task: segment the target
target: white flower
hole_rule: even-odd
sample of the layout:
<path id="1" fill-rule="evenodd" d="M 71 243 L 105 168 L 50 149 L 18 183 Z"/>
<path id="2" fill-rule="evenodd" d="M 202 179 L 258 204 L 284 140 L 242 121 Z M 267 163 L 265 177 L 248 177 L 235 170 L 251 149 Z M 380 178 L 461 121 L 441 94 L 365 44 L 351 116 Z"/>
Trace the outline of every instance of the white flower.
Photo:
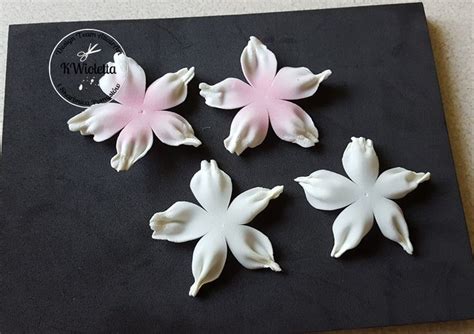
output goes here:
<path id="1" fill-rule="evenodd" d="M 96 142 L 100 142 L 108 139 L 120 131 L 116 145 L 117 154 L 111 160 L 111 166 L 118 171 L 126 171 L 137 161 L 147 154 L 153 143 L 153 132 L 162 143 L 173 146 L 188 145 L 196 147 L 202 144 L 195 136 L 192 127 L 182 116 L 166 110 L 182 103 L 187 95 L 187 85 L 194 76 L 194 68 L 184 68 L 174 73 L 168 73 L 156 80 L 146 89 L 145 73 L 142 68 L 135 60 L 122 54 L 114 54 L 114 62 L 108 62 L 109 67 L 113 66 L 117 67 L 116 74 L 105 74 L 99 81 L 99 86 L 105 94 L 115 91 L 115 87 L 121 87 L 112 97 L 118 103 L 103 103 L 93 105 L 69 120 L 68 124 L 70 131 L 78 131 L 83 135 L 93 135 Z"/>
<path id="2" fill-rule="evenodd" d="M 232 122 L 229 135 L 224 141 L 224 145 L 229 152 L 239 155 L 246 149 L 256 147 L 264 141 L 270 124 L 278 137 L 285 141 L 291 142 L 306 148 L 314 146 L 318 141 L 318 131 L 309 115 L 299 106 L 286 100 L 296 100 L 309 97 L 315 94 L 321 82 L 328 78 L 331 74 L 331 70 L 326 70 L 318 74 L 314 74 L 306 67 L 283 67 L 277 73 L 277 61 L 275 55 L 256 37 L 251 36 L 241 55 L 241 67 L 248 84 L 236 78 L 228 78 L 211 86 L 205 83 L 199 85 L 200 95 L 204 97 L 207 105 L 222 109 L 231 109 L 243 107 L 236 115 Z"/>
<path id="3" fill-rule="evenodd" d="M 421 183 L 430 179 L 430 173 L 417 173 L 398 167 L 387 170 L 379 176 L 379 161 L 370 139 L 352 137 L 352 141 L 347 147 L 343 155 L 342 162 L 344 169 L 351 180 L 343 176 L 327 170 L 319 170 L 306 177 L 299 177 L 295 179 L 304 189 L 308 202 L 317 209 L 324 210 L 335 210 L 347 206 L 338 216 L 333 225 L 333 231 L 335 243 L 330 256 L 338 258 L 345 252 L 356 247 L 373 226 L 374 217 L 383 235 L 387 238 L 400 244 L 408 254 L 412 254 L 413 248 L 409 238 L 408 228 L 401 209 L 392 199 L 399 199 L 415 189 Z"/>
<path id="4" fill-rule="evenodd" d="M 201 169 L 191 178 L 190 187 L 194 195 L 203 208 L 190 202 L 177 202 L 165 211 L 154 214 L 150 221 L 150 227 L 154 231 L 152 237 L 159 240 L 166 240 L 179 243 L 201 238 L 195 247 L 192 263 L 192 270 L 195 281 L 188 294 L 194 297 L 202 286 L 218 278 L 223 270 L 227 255 L 227 244 L 238 261 L 247 269 L 269 268 L 274 271 L 281 271 L 280 267 L 274 260 L 271 242 L 263 233 L 251 227 L 245 225 L 253 220 L 255 216 L 266 208 L 270 200 L 278 197 L 283 192 L 283 186 L 278 186 L 271 189 L 257 187 L 246 191 L 238 196 L 230 203 L 232 191 L 232 185 L 230 177 L 219 169 L 215 160 L 201 162 Z"/>

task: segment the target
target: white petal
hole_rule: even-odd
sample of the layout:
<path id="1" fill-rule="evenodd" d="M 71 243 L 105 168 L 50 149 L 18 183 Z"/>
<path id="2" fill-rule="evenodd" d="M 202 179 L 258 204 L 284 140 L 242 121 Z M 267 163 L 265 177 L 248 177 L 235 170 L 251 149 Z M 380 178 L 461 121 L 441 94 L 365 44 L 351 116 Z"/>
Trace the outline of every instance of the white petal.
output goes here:
<path id="1" fill-rule="evenodd" d="M 262 187 L 253 188 L 242 193 L 234 199 L 230 205 L 226 217 L 226 224 L 246 224 L 250 222 L 262 211 L 268 206 L 270 200 L 275 199 L 283 192 L 284 186 L 277 186 L 271 189 L 261 188 Z"/>
<path id="2" fill-rule="evenodd" d="M 318 141 L 318 131 L 309 115 L 299 106 L 291 102 L 273 99 L 267 102 L 267 106 L 272 127 L 277 136 L 283 140 L 296 144 L 302 147 L 307 148 L 314 146 Z"/>
<path id="3" fill-rule="evenodd" d="M 299 183 L 303 188 L 307 199 L 310 204 L 317 209 L 324 210 L 335 210 L 346 206 L 356 201 L 360 195 L 360 190 L 357 185 L 347 178 L 343 176 L 333 172 L 325 170 L 320 170 L 313 172 L 309 177 L 298 177 L 295 181 Z"/>
<path id="4" fill-rule="evenodd" d="M 209 232 L 212 226 L 208 219 L 207 213 L 201 208 L 193 203 L 185 202 L 176 202 L 169 208 L 166 211 L 155 213 L 150 220 L 150 226 L 153 231 L 152 239 L 165 240 L 178 243 L 193 240 L 200 237 Z"/>
<path id="5" fill-rule="evenodd" d="M 229 136 L 224 141 L 224 145 L 229 152 L 238 155 L 242 154 L 245 149 L 257 147 L 259 145 L 263 142 L 267 134 L 269 123 L 268 114 L 264 105 L 253 103 L 246 106 L 237 113 L 232 122 Z"/>
<path id="6" fill-rule="evenodd" d="M 230 177 L 218 167 L 216 161 L 212 160 L 209 162 L 205 160 L 201 162 L 201 169 L 193 177 L 190 183 L 190 187 L 194 195 L 205 210 L 211 213 L 225 213 L 229 204 L 232 192 L 232 183 Z"/>
<path id="7" fill-rule="evenodd" d="M 409 236 L 408 228 L 401 209 L 394 201 L 381 197 L 375 201 L 373 210 L 376 221 L 383 235 L 387 238 L 400 244 L 407 253 L 411 255 L 413 252 L 413 247 L 410 241 Z"/>
<path id="8" fill-rule="evenodd" d="M 115 100 L 125 105 L 138 108 L 142 105 L 145 92 L 146 80 L 145 74 L 141 66 L 137 64 L 135 60 L 120 53 L 116 53 L 114 56 L 114 62 L 109 62 L 108 64 L 109 68 L 114 66 L 116 73 L 105 74 L 99 81 L 99 85 L 103 92 Z"/>
<path id="9" fill-rule="evenodd" d="M 81 135 L 94 135 L 93 139 L 98 142 L 108 139 L 124 127 L 137 115 L 135 110 L 117 103 L 105 103 L 92 105 L 84 111 L 68 120 L 69 130 L 74 132 L 76 131 L 80 131 Z"/>
<path id="10" fill-rule="evenodd" d="M 255 37 L 251 36 L 247 45 L 244 49 L 241 56 L 241 64 L 243 72 L 247 80 L 251 85 L 260 89 L 266 88 L 270 86 L 274 77 L 275 77 L 277 66 L 277 62 L 274 53 L 267 49 L 267 48 L 260 40 Z"/>
<path id="11" fill-rule="evenodd" d="M 194 76 L 194 67 L 188 68 L 184 68 L 174 73 L 168 73 L 155 81 L 150 85 L 146 91 L 143 104 L 143 110 L 152 111 L 166 110 L 182 103 L 186 99 L 187 93 L 187 86 Z"/>
<path id="12" fill-rule="evenodd" d="M 238 261 L 247 269 L 252 269 L 269 268 L 274 271 L 281 271 L 280 267 L 274 260 L 272 245 L 268 237 L 259 231 L 249 226 L 235 225 L 226 225 L 226 240 L 231 251 Z"/>
<path id="13" fill-rule="evenodd" d="M 375 184 L 375 189 L 377 193 L 384 197 L 392 199 L 398 199 L 402 198 L 412 191 L 416 189 L 419 184 L 430 179 L 430 173 L 423 173 L 421 172 L 417 173 L 400 167 L 396 167 L 383 172 L 378 178 Z"/>
<path id="14" fill-rule="evenodd" d="M 250 104 L 254 99 L 253 88 L 246 83 L 236 78 L 228 78 L 212 86 L 205 83 L 199 83 L 200 95 L 205 98 L 205 103 L 209 106 L 224 109 L 231 109 L 238 108 Z"/>
<path id="15" fill-rule="evenodd" d="M 224 236 L 219 229 L 210 232 L 200 239 L 194 250 L 192 264 L 192 272 L 195 280 L 194 284 L 190 287 L 189 295 L 195 297 L 198 292 L 203 285 L 212 281 L 213 281 L 219 277 L 224 267 L 227 255 L 227 245 Z"/>
<path id="16" fill-rule="evenodd" d="M 121 132 L 118 137 L 116 145 L 117 153 L 111 160 L 111 166 L 118 171 L 127 171 L 134 163 L 145 155 L 151 147 L 153 143 L 153 136 L 151 128 L 147 123 L 144 117 L 137 117 L 128 124 Z"/>
<path id="17" fill-rule="evenodd" d="M 377 178 L 379 171 L 379 161 L 373 146 L 373 142 L 369 139 L 352 137 L 352 142 L 349 143 L 343 155 L 342 162 L 344 168 L 348 176 L 357 184 L 366 188 L 373 186 Z"/>
<path id="18" fill-rule="evenodd" d="M 188 145 L 196 147 L 201 145 L 201 141 L 194 135 L 193 129 L 186 119 L 175 113 L 167 111 L 154 111 L 150 112 L 143 112 L 156 136 L 164 143 L 171 146 Z"/>
<path id="19" fill-rule="evenodd" d="M 273 81 L 269 91 L 274 98 L 288 100 L 293 100 L 300 99 L 312 96 L 317 90 L 321 82 L 328 78 L 333 73 L 329 70 L 326 70 L 316 75 L 311 72 L 308 68 L 304 67 L 292 68 L 294 67 L 283 67 L 277 73 Z"/>
<path id="20" fill-rule="evenodd" d="M 367 201 L 361 199 L 344 209 L 337 217 L 333 225 L 333 232 L 335 241 L 331 256 L 337 258 L 339 257 L 348 250 L 355 248 L 360 242 L 365 235 L 369 232 L 373 225 L 373 216 L 372 211 Z"/>

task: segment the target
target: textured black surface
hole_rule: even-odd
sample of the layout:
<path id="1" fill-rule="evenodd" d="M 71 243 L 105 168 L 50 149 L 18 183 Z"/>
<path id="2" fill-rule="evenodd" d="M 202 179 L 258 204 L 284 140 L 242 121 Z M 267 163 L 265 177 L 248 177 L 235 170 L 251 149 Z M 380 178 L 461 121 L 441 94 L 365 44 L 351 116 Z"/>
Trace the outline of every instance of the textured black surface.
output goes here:
<path id="1" fill-rule="evenodd" d="M 0 332 L 115 332 L 172 330 L 267 331 L 294 331 L 362 327 L 468 318 L 474 317 L 474 268 L 452 161 L 424 13 L 421 4 L 235 16 L 112 22 L 66 23 L 11 26 L 9 35 L 3 155 L 1 165 Z M 187 66 L 197 67 L 186 102 L 174 109 L 188 119 L 205 145 L 199 148 L 169 147 L 159 143 L 127 173 L 116 173 L 108 164 L 115 151 L 115 139 L 100 144 L 67 130 L 66 121 L 81 110 L 65 103 L 52 89 L 47 72 L 49 54 L 59 39 L 78 28 L 96 28 L 111 33 L 144 68 L 149 82 L 168 72 Z M 177 200 L 195 201 L 189 189 L 189 180 L 198 169 L 200 160 L 214 158 L 234 180 L 234 194 L 255 186 L 285 185 L 285 193 L 251 223 L 270 237 L 283 273 L 244 270 L 231 255 L 220 278 L 202 289 L 198 298 L 187 297 L 192 282 L 191 263 L 194 242 L 175 244 L 152 240 L 148 220 L 154 212 L 164 210 Z M 230 76 L 243 77 L 238 59 L 250 35 L 258 36 L 275 52 L 280 66 L 307 66 L 315 72 L 330 68 L 334 73 L 315 96 L 298 102 L 312 116 L 321 133 L 320 145 L 310 150 L 278 140 L 270 130 L 264 144 L 237 157 L 228 153 L 222 144 L 235 112 L 208 108 L 198 93 L 198 82 L 214 83 Z M 329 257 L 333 241 L 331 227 L 338 212 L 321 212 L 310 207 L 293 178 L 324 168 L 343 173 L 340 156 L 352 135 L 373 138 L 383 171 L 396 165 L 417 171 L 431 171 L 433 179 L 399 202 L 405 212 L 416 254 L 409 257 L 397 244 L 386 240 L 375 226 L 358 248 L 336 260 Z"/>

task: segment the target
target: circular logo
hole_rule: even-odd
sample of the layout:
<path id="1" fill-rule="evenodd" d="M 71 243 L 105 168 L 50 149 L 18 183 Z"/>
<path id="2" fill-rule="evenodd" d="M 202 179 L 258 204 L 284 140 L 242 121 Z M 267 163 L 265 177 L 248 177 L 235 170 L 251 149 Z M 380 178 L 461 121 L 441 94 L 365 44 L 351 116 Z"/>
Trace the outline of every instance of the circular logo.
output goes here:
<path id="1" fill-rule="evenodd" d="M 106 32 L 95 29 L 81 29 L 70 33 L 64 37 L 58 42 L 50 56 L 49 65 L 49 72 L 50 80 L 55 90 L 62 99 L 71 104 L 78 107 L 86 108 L 94 104 L 110 102 L 120 87 L 120 86 L 106 94 L 101 89 L 99 85 L 99 81 L 101 77 L 107 74 L 117 74 L 117 69 L 112 61 L 116 53 L 125 53 L 121 45 L 116 39 Z"/>

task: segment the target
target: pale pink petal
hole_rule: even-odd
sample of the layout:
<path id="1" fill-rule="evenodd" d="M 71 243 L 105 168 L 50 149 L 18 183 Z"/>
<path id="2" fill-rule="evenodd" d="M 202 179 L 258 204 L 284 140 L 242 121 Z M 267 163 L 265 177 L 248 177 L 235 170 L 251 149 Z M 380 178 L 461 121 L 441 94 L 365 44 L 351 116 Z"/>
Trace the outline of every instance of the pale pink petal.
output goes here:
<path id="1" fill-rule="evenodd" d="M 247 45 L 244 49 L 241 56 L 241 64 L 243 72 L 248 82 L 253 86 L 260 89 L 268 88 L 271 84 L 275 76 L 277 67 L 277 61 L 273 52 L 269 50 L 260 40 L 253 36 L 251 36 Z"/>
<path id="2" fill-rule="evenodd" d="M 212 226 L 209 220 L 207 212 L 197 205 L 189 202 L 176 202 L 164 212 L 159 212 L 154 214 L 150 221 L 150 226 L 153 231 L 152 239 L 165 240 L 178 243 L 193 240 L 200 237 L 209 232 Z"/>
<path id="3" fill-rule="evenodd" d="M 194 195 L 198 201 L 206 211 L 216 214 L 222 214 L 226 212 L 229 204 L 232 192 L 232 183 L 230 177 L 223 171 L 219 167 L 214 159 L 209 162 L 205 160 L 201 162 L 201 168 L 193 177 L 190 183 L 190 187 Z"/>
<path id="4" fill-rule="evenodd" d="M 133 118 L 137 116 L 137 111 L 132 108 L 116 103 L 104 103 L 92 105 L 84 111 L 68 120 L 68 124 L 69 130 L 74 132 L 79 131 L 83 135 L 94 135 L 93 139 L 98 142 L 104 141 L 112 136 L 128 124 Z"/>
<path id="5" fill-rule="evenodd" d="M 227 247 L 224 235 L 223 235 L 220 230 L 215 230 L 210 232 L 200 239 L 194 250 L 192 262 L 192 271 L 195 281 L 190 288 L 189 295 L 195 297 L 202 286 L 203 285 L 217 279 L 220 275 L 224 267 L 227 255 Z"/>
<path id="6" fill-rule="evenodd" d="M 375 201 L 373 206 L 373 210 L 377 224 L 385 237 L 400 244 L 407 253 L 411 255 L 413 252 L 413 247 L 410 241 L 408 228 L 401 208 L 393 201 L 379 196 Z"/>
<path id="7" fill-rule="evenodd" d="M 248 147 L 253 148 L 261 144 L 265 139 L 268 129 L 268 113 L 265 105 L 263 104 L 252 103 L 252 104 L 246 106 L 237 113 L 232 122 L 229 136 L 224 141 L 224 145 L 229 152 L 239 155 Z"/>
<path id="8" fill-rule="evenodd" d="M 346 177 L 330 171 L 324 170 L 319 170 L 306 177 L 299 177 L 294 180 L 303 187 L 307 199 L 310 204 L 317 209 L 324 210 L 335 210 L 346 206 L 356 201 L 361 196 L 359 187 Z"/>
<path id="9" fill-rule="evenodd" d="M 155 111 L 151 112 L 144 112 L 144 115 L 147 119 L 156 136 L 164 143 L 171 146 L 188 145 L 196 147 L 201 145 L 201 142 L 195 137 L 193 129 L 186 119 L 175 113 L 167 111 Z"/>
<path id="10" fill-rule="evenodd" d="M 184 68 L 174 73 L 168 73 L 163 76 L 152 83 L 146 91 L 143 106 L 143 110 L 154 111 L 168 109 L 180 104 L 186 99 L 187 93 L 187 86 L 188 84 L 194 76 L 194 67 L 188 68 Z"/>
<path id="11" fill-rule="evenodd" d="M 227 224 L 246 224 L 250 222 L 269 205 L 270 200 L 278 198 L 283 191 L 284 187 L 282 186 L 277 186 L 271 189 L 258 187 L 250 189 L 242 193 L 235 198 L 230 205 L 227 212 Z"/>
<path id="12" fill-rule="evenodd" d="M 224 109 L 231 109 L 238 108 L 250 104 L 254 99 L 254 89 L 246 83 L 238 79 L 232 78 L 228 78 L 212 86 L 205 83 L 200 83 L 199 87 L 200 89 L 200 95 L 205 98 L 205 103 L 209 106 Z"/>
<path id="13" fill-rule="evenodd" d="M 349 177 L 357 184 L 368 189 L 372 187 L 378 177 L 379 169 L 379 161 L 373 146 L 373 142 L 369 139 L 352 137 L 350 142 L 346 148 L 343 155 L 342 162 L 344 169 Z"/>
<path id="14" fill-rule="evenodd" d="M 281 271 L 280 266 L 275 262 L 274 258 L 272 245 L 268 237 L 261 232 L 249 226 L 236 225 L 226 226 L 225 236 L 228 246 L 235 257 L 246 269 L 255 269 L 268 268 L 277 272 Z"/>
<path id="15" fill-rule="evenodd" d="M 269 112 L 270 120 L 273 129 L 277 136 L 283 140 L 294 143 L 305 148 L 314 146 L 318 141 L 318 131 L 309 115 L 299 106 L 291 102 L 273 99 L 267 102 L 267 107 Z"/>
<path id="16" fill-rule="evenodd" d="M 421 172 L 417 173 L 400 167 L 396 167 L 383 172 L 378 178 L 375 184 L 375 191 L 382 196 L 392 199 L 398 199 L 402 198 L 410 192 L 416 189 L 419 184 L 430 179 L 430 173 L 425 173 Z"/>
<path id="17" fill-rule="evenodd" d="M 341 212 L 336 219 L 333 225 L 334 245 L 330 256 L 337 258 L 339 257 L 348 250 L 355 248 L 360 242 L 365 235 L 369 232 L 373 225 L 373 219 L 374 221 L 372 210 L 368 202 L 363 199 L 361 199 L 350 205 Z"/>
<path id="18" fill-rule="evenodd" d="M 117 153 L 111 160 L 111 166 L 118 171 L 128 170 L 134 163 L 145 155 L 151 147 L 153 143 L 153 136 L 152 131 L 145 118 L 140 116 L 130 122 L 121 132 L 118 137 L 116 145 Z"/>
<path id="19" fill-rule="evenodd" d="M 135 60 L 123 54 L 117 53 L 114 56 L 114 62 L 110 62 L 107 64 L 109 68 L 115 67 L 115 74 L 113 73 L 105 74 L 99 81 L 99 85 L 103 92 L 118 102 L 125 105 L 138 108 L 142 105 L 145 92 L 146 83 L 146 79 L 144 71 L 141 66 L 137 64 Z"/>
<path id="20" fill-rule="evenodd" d="M 269 92 L 274 98 L 278 99 L 293 100 L 305 98 L 313 95 L 317 90 L 321 82 L 328 78 L 333 73 L 329 70 L 326 70 L 318 74 L 313 74 L 308 68 L 302 67 L 295 68 L 291 67 L 283 67 L 278 72 L 272 82 Z"/>

